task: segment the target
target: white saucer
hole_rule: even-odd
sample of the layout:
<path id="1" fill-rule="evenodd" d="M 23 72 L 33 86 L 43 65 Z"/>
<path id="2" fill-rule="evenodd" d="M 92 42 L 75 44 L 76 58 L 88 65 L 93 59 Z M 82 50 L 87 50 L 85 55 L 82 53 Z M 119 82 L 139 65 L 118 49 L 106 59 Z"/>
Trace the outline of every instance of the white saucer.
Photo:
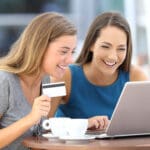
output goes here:
<path id="1" fill-rule="evenodd" d="M 90 140 L 95 139 L 95 136 L 87 135 L 83 135 L 85 136 L 72 136 L 74 137 L 70 136 L 63 136 L 59 137 L 60 140 L 71 141 L 86 141 Z"/>
<path id="2" fill-rule="evenodd" d="M 58 139 L 58 136 L 56 136 L 51 133 L 46 133 L 41 135 L 44 137 L 50 139 Z"/>

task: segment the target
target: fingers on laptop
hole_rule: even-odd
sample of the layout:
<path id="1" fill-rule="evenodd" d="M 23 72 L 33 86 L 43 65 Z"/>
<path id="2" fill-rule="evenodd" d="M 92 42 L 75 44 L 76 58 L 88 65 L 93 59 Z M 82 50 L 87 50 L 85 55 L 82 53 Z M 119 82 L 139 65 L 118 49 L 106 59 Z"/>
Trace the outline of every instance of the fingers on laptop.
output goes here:
<path id="1" fill-rule="evenodd" d="M 94 116 L 96 117 L 89 118 L 89 128 L 90 128 L 94 129 L 93 128 L 101 130 L 107 129 L 106 128 L 108 125 L 109 121 L 107 116 Z"/>

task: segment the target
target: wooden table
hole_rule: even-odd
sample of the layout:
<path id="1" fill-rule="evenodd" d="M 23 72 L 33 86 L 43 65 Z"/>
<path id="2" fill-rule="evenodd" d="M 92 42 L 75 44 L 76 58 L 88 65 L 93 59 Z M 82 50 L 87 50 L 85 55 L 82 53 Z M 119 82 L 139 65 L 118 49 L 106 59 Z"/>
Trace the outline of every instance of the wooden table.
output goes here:
<path id="1" fill-rule="evenodd" d="M 33 150 L 117 150 L 115 149 L 120 150 L 146 150 L 150 149 L 150 137 L 137 137 L 117 139 L 113 139 L 97 140 L 94 139 L 84 143 L 66 143 L 65 141 L 53 140 L 49 140 L 43 137 L 27 137 L 23 142 L 23 144 L 27 147 L 31 148 Z"/>

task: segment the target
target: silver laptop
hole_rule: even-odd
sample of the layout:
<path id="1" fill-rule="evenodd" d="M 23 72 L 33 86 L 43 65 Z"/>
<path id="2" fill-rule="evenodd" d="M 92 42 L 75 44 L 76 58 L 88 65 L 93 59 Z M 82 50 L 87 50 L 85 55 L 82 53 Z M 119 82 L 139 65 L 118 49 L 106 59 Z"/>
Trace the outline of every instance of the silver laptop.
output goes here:
<path id="1" fill-rule="evenodd" d="M 120 96 L 117 104 L 112 115 L 109 126 L 108 127 L 105 134 L 96 135 L 96 138 L 107 138 L 124 137 L 133 136 L 150 135 L 150 81 L 140 81 L 136 82 L 127 82 L 124 87 Z"/>

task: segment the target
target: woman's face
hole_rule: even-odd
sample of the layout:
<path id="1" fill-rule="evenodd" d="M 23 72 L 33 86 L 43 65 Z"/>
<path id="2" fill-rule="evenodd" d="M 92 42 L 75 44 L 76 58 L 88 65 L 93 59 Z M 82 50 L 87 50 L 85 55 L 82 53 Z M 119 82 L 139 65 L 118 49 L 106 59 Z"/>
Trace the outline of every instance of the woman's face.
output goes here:
<path id="1" fill-rule="evenodd" d="M 118 68 L 124 61 L 126 57 L 127 49 L 127 37 L 126 33 L 122 30 L 114 26 L 107 26 L 101 30 L 100 35 L 97 39 L 93 46 L 91 48 L 92 53 L 93 51 L 93 55 L 92 66 L 93 64 L 95 69 L 96 68 L 102 73 L 107 75 L 111 75 L 116 72 Z"/>
<path id="2" fill-rule="evenodd" d="M 43 64 L 43 68 L 44 74 L 47 74 L 52 76 L 56 78 L 61 78 L 64 74 L 65 70 L 68 66 L 69 64 L 73 62 L 73 54 L 75 50 L 76 46 L 76 40 L 77 42 L 76 35 L 65 35 L 67 36 L 62 36 L 56 39 L 50 43 L 44 56 Z"/>

